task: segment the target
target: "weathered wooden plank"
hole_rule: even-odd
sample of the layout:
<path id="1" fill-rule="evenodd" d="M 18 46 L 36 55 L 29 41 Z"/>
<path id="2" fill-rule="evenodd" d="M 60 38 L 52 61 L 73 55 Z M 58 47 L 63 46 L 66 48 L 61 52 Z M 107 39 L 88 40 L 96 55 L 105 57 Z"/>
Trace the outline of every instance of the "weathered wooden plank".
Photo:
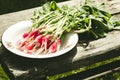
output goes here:
<path id="1" fill-rule="evenodd" d="M 2 57 L 2 61 L 6 64 L 8 68 L 15 77 L 16 78 L 19 80 L 26 80 L 24 79 L 31 80 L 32 79 L 36 80 L 39 78 L 45 77 L 47 75 L 52 75 L 64 72 L 70 70 L 74 69 L 87 65 L 94 63 L 98 61 L 104 60 L 110 58 L 120 55 L 119 51 L 120 47 L 120 31 L 111 31 L 107 36 L 107 37 L 96 40 L 90 41 L 83 44 L 79 44 L 72 50 L 64 55 L 58 57 L 46 59 L 30 59 L 21 57 L 14 54 L 8 51 L 0 44 L 0 56 Z M 35 8 L 31 9 L 30 9 L 18 12 L 2 15 L 0 15 L 0 23 L 1 21 L 0 30 L 0 36 L 2 36 L 2 33 L 11 25 L 17 22 L 25 20 L 30 20 L 31 15 L 32 16 L 34 9 L 36 9 L 38 8 Z M 58 4 L 61 5 L 65 5 L 63 4 L 72 5 L 78 5 L 78 3 L 82 0 L 71 0 L 73 1 L 69 1 Z M 106 1 L 107 7 L 110 6 L 115 7 L 113 6 L 112 6 L 113 2 L 104 0 Z M 118 13 L 119 9 L 118 11 L 118 7 L 116 7 L 114 12 L 113 13 Z M 87 46 L 80 46 L 82 45 L 86 44 L 85 45 L 87 44 Z M 120 17 L 120 13 L 116 16 Z M 110 8 L 111 12 L 112 13 L 112 10 Z M 0 40 L 1 42 L 1 37 Z M 117 12 L 115 12 L 116 10 Z M 37 77 L 34 77 L 35 76 Z"/>
<path id="2" fill-rule="evenodd" d="M 91 57 L 96 55 L 100 55 L 101 54 L 106 53 L 113 50 L 118 49 L 120 48 L 120 31 L 114 31 L 109 33 L 108 33 L 107 37 L 103 38 L 93 41 L 89 42 L 88 46 L 85 48 L 84 48 L 80 46 L 76 47 L 79 49 L 77 49 L 78 51 L 74 58 L 73 57 L 73 62 L 77 60 L 79 60 L 83 58 L 86 58 L 86 56 Z"/>

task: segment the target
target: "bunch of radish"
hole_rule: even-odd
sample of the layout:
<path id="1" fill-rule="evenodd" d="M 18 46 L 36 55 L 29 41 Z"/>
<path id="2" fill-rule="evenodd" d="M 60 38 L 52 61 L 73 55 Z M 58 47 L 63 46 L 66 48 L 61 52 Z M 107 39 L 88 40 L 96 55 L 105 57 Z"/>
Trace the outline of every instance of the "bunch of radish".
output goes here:
<path id="1" fill-rule="evenodd" d="M 22 38 L 17 41 L 16 44 L 17 48 L 20 50 L 26 52 L 24 53 L 37 54 L 45 54 L 54 53 L 59 50 L 61 45 L 61 41 L 60 38 L 59 38 L 52 34 L 44 34 L 43 31 L 42 33 L 40 29 L 34 29 L 28 32 L 23 33 Z"/>

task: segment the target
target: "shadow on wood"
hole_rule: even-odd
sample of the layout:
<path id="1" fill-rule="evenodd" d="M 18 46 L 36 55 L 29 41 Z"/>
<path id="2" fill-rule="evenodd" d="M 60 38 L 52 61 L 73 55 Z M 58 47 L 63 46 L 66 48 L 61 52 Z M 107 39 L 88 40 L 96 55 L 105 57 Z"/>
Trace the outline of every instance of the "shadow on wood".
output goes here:
<path id="1" fill-rule="evenodd" d="M 7 0 L 0 0 L 0 15 L 3 14 L 7 13 L 14 12 L 27 9 L 31 8 L 38 7 L 44 4 L 46 2 L 51 1 L 53 0 L 11 0 L 13 1 Z M 56 2 L 64 1 L 66 0 L 56 0 Z"/>

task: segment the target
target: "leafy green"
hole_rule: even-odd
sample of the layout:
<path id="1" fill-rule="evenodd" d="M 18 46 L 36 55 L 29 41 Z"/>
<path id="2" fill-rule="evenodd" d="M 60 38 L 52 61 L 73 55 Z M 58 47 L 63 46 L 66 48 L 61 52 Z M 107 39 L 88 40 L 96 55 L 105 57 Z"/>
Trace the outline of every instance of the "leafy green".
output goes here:
<path id="1" fill-rule="evenodd" d="M 109 13 L 105 11 L 98 7 L 95 7 L 95 5 L 91 5 L 90 2 L 91 2 L 90 0 L 86 0 L 85 4 L 81 6 L 69 6 L 65 5 L 60 7 L 60 6 L 57 5 L 55 1 L 49 2 L 43 5 L 41 9 L 35 10 L 34 15 L 32 18 L 33 24 L 32 28 L 43 28 L 43 27 L 47 28 L 42 31 L 50 34 L 54 34 L 59 37 L 61 37 L 63 33 L 70 32 L 75 32 L 80 34 L 83 33 L 87 33 L 91 36 L 96 39 L 103 37 L 105 37 L 108 32 L 112 30 L 119 29 L 120 29 L 120 22 L 116 21 L 113 21 L 113 16 Z M 102 2 L 101 6 L 105 5 Z M 47 29 L 48 28 L 50 29 Z"/>
<path id="2" fill-rule="evenodd" d="M 0 80 L 11 80 L 9 78 L 3 69 L 0 63 Z"/>

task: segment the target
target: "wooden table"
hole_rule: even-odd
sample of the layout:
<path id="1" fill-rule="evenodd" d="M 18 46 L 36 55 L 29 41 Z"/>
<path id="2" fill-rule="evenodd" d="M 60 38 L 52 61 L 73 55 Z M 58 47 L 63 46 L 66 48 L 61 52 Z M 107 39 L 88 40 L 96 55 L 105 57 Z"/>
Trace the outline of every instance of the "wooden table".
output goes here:
<path id="1" fill-rule="evenodd" d="M 31 16 L 32 17 L 34 9 L 36 9 L 38 8 L 33 8 L 33 9 L 29 9 L 17 12 L 1 15 L 0 16 L 0 24 L 1 22 L 0 29 L 0 58 L 1 58 L 4 70 L 6 71 L 9 77 L 13 80 L 13 79 L 20 80 L 37 80 L 41 78 L 45 78 L 48 75 L 53 75 L 76 69 L 81 67 L 95 63 L 101 61 L 112 58 L 118 56 L 120 56 L 120 31 L 113 31 L 108 33 L 107 37 L 96 40 L 86 41 L 88 40 L 80 40 L 84 42 L 84 44 L 77 44 L 76 47 L 67 53 L 63 55 L 57 57 L 45 59 L 31 59 L 18 56 L 6 50 L 2 44 L 1 38 L 3 33 L 9 26 L 14 24 L 17 22 L 25 20 L 30 20 Z M 112 14 L 116 15 L 115 16 L 120 18 L 120 13 L 119 15 L 120 9 L 119 10 L 120 5 L 120 1 L 119 0 L 108 0 L 110 1 L 104 0 L 107 6 L 106 6 L 111 13 Z M 72 1 L 68 1 L 60 3 L 58 4 L 61 5 L 66 4 L 71 6 L 72 5 L 78 5 L 78 3 L 82 0 L 70 0 Z M 102 0 L 98 0 L 100 1 Z M 116 3 L 114 2 L 116 1 Z"/>

